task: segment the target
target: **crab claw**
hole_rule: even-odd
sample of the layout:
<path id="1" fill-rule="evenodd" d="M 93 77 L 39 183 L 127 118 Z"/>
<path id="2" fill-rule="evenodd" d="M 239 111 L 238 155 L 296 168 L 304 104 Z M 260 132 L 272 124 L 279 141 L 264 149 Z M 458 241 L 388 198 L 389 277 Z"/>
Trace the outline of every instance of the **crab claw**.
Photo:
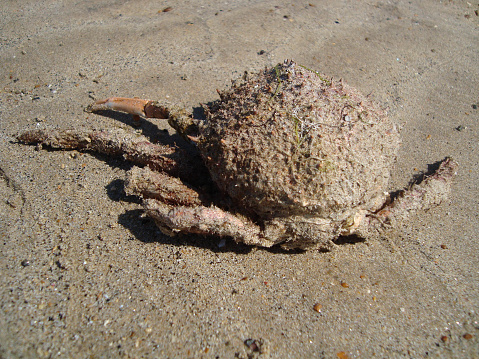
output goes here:
<path id="1" fill-rule="evenodd" d="M 140 117 L 165 119 L 169 118 L 170 111 L 168 107 L 160 104 L 158 102 L 144 99 L 134 98 L 110 97 L 110 98 L 99 100 L 90 105 L 86 109 L 87 112 L 94 112 L 110 110 L 124 112 L 133 115 L 137 121 Z"/>
<path id="2" fill-rule="evenodd" d="M 199 141 L 199 131 L 197 121 L 193 119 L 192 114 L 182 108 L 168 103 L 135 98 L 112 97 L 105 99 L 96 101 L 85 109 L 86 112 L 94 112 L 110 110 L 124 112 L 133 115 L 134 120 L 139 120 L 140 116 L 147 118 L 168 119 L 169 124 L 183 137 L 188 141 L 195 143 Z"/>
<path id="3" fill-rule="evenodd" d="M 150 101 L 148 100 L 133 98 L 113 97 L 97 101 L 87 107 L 86 111 L 91 112 L 110 110 L 125 112 L 129 114 L 140 116 L 146 116 L 145 107 Z"/>

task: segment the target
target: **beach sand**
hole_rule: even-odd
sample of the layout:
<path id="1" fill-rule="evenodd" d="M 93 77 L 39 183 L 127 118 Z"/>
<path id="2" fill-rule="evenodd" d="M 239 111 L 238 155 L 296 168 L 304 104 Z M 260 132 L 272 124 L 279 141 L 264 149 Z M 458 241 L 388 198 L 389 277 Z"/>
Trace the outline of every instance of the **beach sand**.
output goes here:
<path id="1" fill-rule="evenodd" d="M 0 273 L 0 357 L 5 358 L 378 358 L 479 358 L 479 151 L 479 87 L 478 2 L 425 0 L 399 1 L 318 1 L 301 2 L 273 1 L 119 1 L 23 0 L 0 3 Z M 219 239 L 194 236 L 165 237 L 143 213 L 138 199 L 124 196 L 123 183 L 129 163 L 99 155 L 75 151 L 40 150 L 16 142 L 16 135 L 24 129 L 47 128 L 99 129 L 131 126 L 131 116 L 119 114 L 109 117 L 86 113 L 83 109 L 94 100 L 115 95 L 165 100 L 191 107 L 218 99 L 216 89 L 223 89 L 246 71 L 252 72 L 291 58 L 299 63 L 347 82 L 379 102 L 401 129 L 402 143 L 389 190 L 398 190 L 446 156 L 453 156 L 460 165 L 448 202 L 404 223 L 404 228 L 376 241 L 343 243 L 330 252 L 286 252 L 279 249 L 259 249 L 237 244 L 228 239 L 222 248 Z M 139 129 L 159 140 L 179 141 L 173 131 L 156 131 L 169 128 L 164 120 L 142 121 Z"/>

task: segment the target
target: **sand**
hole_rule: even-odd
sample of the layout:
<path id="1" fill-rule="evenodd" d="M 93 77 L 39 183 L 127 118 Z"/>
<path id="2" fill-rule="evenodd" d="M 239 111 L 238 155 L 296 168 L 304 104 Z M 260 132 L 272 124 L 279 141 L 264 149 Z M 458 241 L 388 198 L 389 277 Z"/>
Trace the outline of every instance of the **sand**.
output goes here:
<path id="1" fill-rule="evenodd" d="M 470 358 L 479 357 L 479 199 L 478 44 L 478 2 L 425 0 L 399 1 L 318 1 L 301 2 L 271 1 L 80 1 L 26 0 L 21 2 L 3 1 L 0 5 L 0 234 L 0 356 L 7 358 L 311 358 Z M 376 241 L 343 243 L 330 252 L 287 252 L 277 249 L 264 250 L 197 236 L 165 237 L 143 213 L 138 198 L 124 196 L 123 183 L 129 163 L 86 152 L 41 150 L 17 143 L 15 135 L 25 129 L 131 127 L 131 117 L 119 114 L 108 117 L 85 113 L 84 109 L 92 100 L 115 95 L 167 100 L 190 107 L 219 98 L 215 90 L 227 87 L 232 78 L 289 59 L 346 81 L 388 108 L 389 115 L 401 128 L 402 144 L 389 189 L 403 189 L 411 179 L 447 156 L 452 156 L 461 164 L 448 202 L 405 223 L 404 228 Z M 142 121 L 139 131 L 170 144 L 179 140 L 162 120 Z"/>

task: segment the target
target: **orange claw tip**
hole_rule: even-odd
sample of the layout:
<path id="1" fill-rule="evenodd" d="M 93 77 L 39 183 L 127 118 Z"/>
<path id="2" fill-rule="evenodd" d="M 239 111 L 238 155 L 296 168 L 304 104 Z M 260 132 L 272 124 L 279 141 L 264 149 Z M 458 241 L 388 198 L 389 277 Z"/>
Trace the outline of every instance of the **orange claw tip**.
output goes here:
<path id="1" fill-rule="evenodd" d="M 145 116 L 144 107 L 150 102 L 147 100 L 133 98 L 111 97 L 103 100 L 99 100 L 87 107 L 86 111 L 91 112 L 110 110 L 125 112 L 129 114 L 140 116 Z"/>

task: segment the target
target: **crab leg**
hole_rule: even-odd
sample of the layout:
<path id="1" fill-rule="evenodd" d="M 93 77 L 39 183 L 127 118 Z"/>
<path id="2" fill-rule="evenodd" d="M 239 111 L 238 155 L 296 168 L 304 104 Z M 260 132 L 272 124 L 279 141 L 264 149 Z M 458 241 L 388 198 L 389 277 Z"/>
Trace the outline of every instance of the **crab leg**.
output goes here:
<path id="1" fill-rule="evenodd" d="M 113 130 L 97 131 L 89 132 L 84 131 L 64 130 L 49 131 L 43 130 L 33 130 L 25 132 L 17 137 L 19 141 L 29 144 L 34 144 L 45 145 L 54 148 L 88 150 L 111 155 L 122 155 L 128 160 L 136 164 L 150 167 L 151 169 L 165 172 L 172 176 L 183 178 L 190 180 L 201 180 L 207 176 L 207 171 L 203 166 L 201 160 L 193 158 L 180 149 L 158 144 L 154 144 L 148 141 L 146 137 L 120 129 Z"/>
<path id="2" fill-rule="evenodd" d="M 168 119 L 168 123 L 182 136 L 188 141 L 196 141 L 198 134 L 197 122 L 192 117 L 190 113 L 182 108 L 171 104 L 142 99 L 117 97 L 113 97 L 99 100 L 90 105 L 86 109 L 87 112 L 96 112 L 108 110 L 119 111 L 133 115 L 134 120 L 139 120 L 140 116 L 148 118 Z"/>
<path id="3" fill-rule="evenodd" d="M 159 104 L 158 102 L 143 99 L 133 98 L 111 97 L 110 98 L 99 100 L 88 106 L 86 110 L 88 112 L 95 112 L 108 110 L 119 111 L 134 115 L 136 118 L 140 116 L 148 118 L 154 118 L 167 119 L 169 116 L 169 110 L 167 106 Z"/>
<path id="4" fill-rule="evenodd" d="M 165 203 L 173 205 L 194 206 L 208 204 L 211 202 L 206 194 L 199 193 L 194 187 L 186 184 L 178 178 L 170 176 L 166 173 L 153 171 L 147 167 L 142 168 L 134 166 L 127 174 L 127 180 L 125 184 L 125 190 L 128 195 L 132 194 L 141 196 L 143 198 L 153 198 Z"/>
<path id="5" fill-rule="evenodd" d="M 223 237 L 224 236 L 231 237 L 236 241 L 251 245 L 256 245 L 264 247 L 270 247 L 275 244 L 275 241 L 271 241 L 264 237 L 260 227 L 249 220 L 241 216 L 237 216 L 214 206 L 197 206 L 193 207 L 187 206 L 171 206 L 154 199 L 145 199 L 144 204 L 147 215 L 154 219 L 158 227 L 166 234 L 172 236 L 178 233 L 193 233 Z"/>
<path id="6" fill-rule="evenodd" d="M 421 182 L 404 191 L 392 202 L 376 213 L 365 216 L 359 225 L 355 233 L 364 238 L 373 237 L 381 234 L 391 228 L 398 227 L 407 220 L 410 215 L 419 210 L 427 210 L 439 204 L 447 199 L 453 179 L 457 173 L 458 163 L 448 157 L 442 161 L 438 169 L 431 175 L 427 177 Z"/>
<path id="7" fill-rule="evenodd" d="M 149 101 L 147 100 L 132 98 L 113 97 L 97 101 L 89 106 L 86 111 L 96 112 L 97 111 L 111 110 L 125 112 L 133 115 L 142 116 L 146 116 L 145 111 L 145 107 Z"/>

